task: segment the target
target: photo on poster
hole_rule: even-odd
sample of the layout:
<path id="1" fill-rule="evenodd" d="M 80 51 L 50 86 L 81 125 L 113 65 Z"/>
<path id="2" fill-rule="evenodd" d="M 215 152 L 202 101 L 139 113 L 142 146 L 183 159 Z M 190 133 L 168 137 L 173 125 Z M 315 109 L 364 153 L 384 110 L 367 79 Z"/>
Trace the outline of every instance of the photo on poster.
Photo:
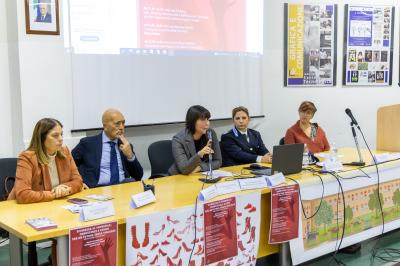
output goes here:
<path id="1" fill-rule="evenodd" d="M 372 60 L 374 62 L 380 62 L 380 51 L 375 51 L 377 50 L 373 51 Z"/>
<path id="2" fill-rule="evenodd" d="M 357 51 L 353 49 L 354 50 L 349 50 L 348 55 L 348 62 L 356 62 L 356 53 Z"/>
<path id="3" fill-rule="evenodd" d="M 284 79 L 285 86 L 334 86 L 336 82 L 336 5 L 314 5 L 292 4 L 285 4 L 285 80 Z"/>
<path id="4" fill-rule="evenodd" d="M 375 83 L 375 72 L 373 71 L 369 71 L 368 74 L 368 82 L 371 83 Z"/>
<path id="5" fill-rule="evenodd" d="M 351 71 L 351 82 L 356 83 L 358 82 L 358 71 Z"/>
<path id="6" fill-rule="evenodd" d="M 343 62 L 344 66 L 343 73 L 343 85 L 383 85 L 387 86 L 392 84 L 392 61 L 391 54 L 393 50 L 393 29 L 394 7 L 386 6 L 362 5 L 364 6 L 345 5 L 345 45 L 343 53 L 344 57 Z"/>
<path id="7" fill-rule="evenodd" d="M 358 66 L 358 70 L 368 70 L 368 63 L 362 62 L 364 63 L 359 63 Z"/>
<path id="8" fill-rule="evenodd" d="M 376 71 L 376 82 L 379 83 L 383 83 L 384 81 L 384 71 Z"/>

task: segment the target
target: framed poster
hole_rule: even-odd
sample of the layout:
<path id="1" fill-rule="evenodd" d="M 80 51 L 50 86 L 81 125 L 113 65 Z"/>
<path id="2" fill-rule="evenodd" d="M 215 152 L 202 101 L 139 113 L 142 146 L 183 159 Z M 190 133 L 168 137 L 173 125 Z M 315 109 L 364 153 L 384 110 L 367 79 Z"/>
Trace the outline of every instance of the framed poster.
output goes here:
<path id="1" fill-rule="evenodd" d="M 59 13 L 58 0 L 24 0 L 25 4 L 25 13 L 26 33 L 29 34 L 54 35 L 60 35 L 59 26 Z"/>
<path id="2" fill-rule="evenodd" d="M 337 43 L 336 35 L 337 29 L 337 5 L 330 4 L 318 5 L 290 4 L 285 3 L 285 27 L 284 31 L 285 39 L 284 66 L 284 86 L 332 86 L 336 85 L 336 57 L 337 53 L 336 49 Z"/>
<path id="3" fill-rule="evenodd" d="M 344 55 L 343 70 L 343 85 L 372 85 L 392 85 L 392 80 L 393 48 L 394 7 L 390 6 L 359 6 L 345 5 Z"/>

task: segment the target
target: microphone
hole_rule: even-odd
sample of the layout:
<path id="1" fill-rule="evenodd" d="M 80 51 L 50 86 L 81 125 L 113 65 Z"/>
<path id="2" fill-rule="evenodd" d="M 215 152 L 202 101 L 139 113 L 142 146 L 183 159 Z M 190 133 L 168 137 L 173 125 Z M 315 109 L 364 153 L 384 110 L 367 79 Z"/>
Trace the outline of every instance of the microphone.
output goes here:
<path id="1" fill-rule="evenodd" d="M 353 124 L 358 126 L 358 123 L 354 117 L 350 109 L 348 107 L 347 109 L 346 107 L 345 112 L 350 118 L 351 119 Z"/>
<path id="2" fill-rule="evenodd" d="M 208 156 L 208 163 L 209 171 L 207 174 L 206 178 L 199 178 L 200 181 L 204 183 L 214 183 L 218 182 L 221 178 L 222 177 L 215 176 L 213 175 L 212 160 L 212 153 L 209 153 Z M 206 131 L 208 141 L 210 141 L 210 148 L 212 148 L 212 130 L 208 128 L 207 133 Z"/>

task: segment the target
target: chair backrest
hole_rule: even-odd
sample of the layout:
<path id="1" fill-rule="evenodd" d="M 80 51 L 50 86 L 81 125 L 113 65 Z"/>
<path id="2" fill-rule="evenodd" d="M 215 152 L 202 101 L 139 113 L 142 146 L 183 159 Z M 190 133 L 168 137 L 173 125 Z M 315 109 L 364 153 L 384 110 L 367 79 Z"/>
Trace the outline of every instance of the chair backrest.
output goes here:
<path id="1" fill-rule="evenodd" d="M 151 144 L 148 149 L 148 154 L 151 166 L 151 177 L 158 176 L 168 176 L 168 170 L 174 162 L 174 159 L 172 153 L 172 140 L 163 140 L 161 141 L 157 141 Z"/>
<path id="2" fill-rule="evenodd" d="M 400 131 L 400 104 L 395 105 L 380 107 L 377 112 L 377 137 L 376 148 L 377 150 L 399 152 L 400 150 L 400 141 L 399 137 Z"/>
<path id="3" fill-rule="evenodd" d="M 17 162 L 17 158 L 1 158 L 0 161 L 0 200 L 6 200 L 9 192 L 11 192 L 12 189 L 14 185 L 16 170 Z"/>

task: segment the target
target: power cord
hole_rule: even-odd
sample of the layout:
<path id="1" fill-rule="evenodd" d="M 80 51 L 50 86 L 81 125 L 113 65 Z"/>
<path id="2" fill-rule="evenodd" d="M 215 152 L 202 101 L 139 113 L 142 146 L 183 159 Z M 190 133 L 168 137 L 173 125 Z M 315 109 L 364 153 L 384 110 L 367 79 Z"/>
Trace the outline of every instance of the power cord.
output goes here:
<path id="1" fill-rule="evenodd" d="M 197 231 L 196 229 L 197 225 L 197 211 L 198 199 L 198 195 L 196 196 L 195 205 L 194 222 L 194 238 L 192 247 L 189 258 L 188 262 L 188 266 L 190 266 L 190 262 L 196 245 Z M 200 190 L 201 191 L 203 190 L 205 183 L 202 183 L 202 186 Z M 206 176 L 206 180 L 208 177 L 208 173 L 210 172 L 207 172 Z"/>

